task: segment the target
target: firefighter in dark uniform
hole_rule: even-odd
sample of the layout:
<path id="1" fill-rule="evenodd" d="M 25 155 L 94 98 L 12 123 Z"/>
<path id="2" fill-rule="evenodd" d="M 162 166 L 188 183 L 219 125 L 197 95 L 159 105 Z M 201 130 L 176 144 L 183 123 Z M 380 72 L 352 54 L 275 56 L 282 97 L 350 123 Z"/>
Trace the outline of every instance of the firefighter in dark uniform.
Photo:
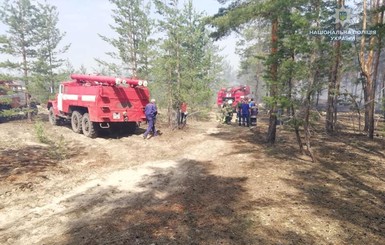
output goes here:
<path id="1" fill-rule="evenodd" d="M 239 126 L 241 126 L 242 116 L 242 101 L 244 97 L 242 96 L 241 95 L 241 100 L 238 102 L 236 106 L 237 118 Z"/>
<path id="2" fill-rule="evenodd" d="M 256 126 L 257 124 L 258 107 L 257 106 L 253 98 L 252 97 L 249 104 L 250 110 L 250 125 L 252 126 Z"/>
<path id="3" fill-rule="evenodd" d="M 232 119 L 233 113 L 233 109 L 232 105 L 233 101 L 231 100 L 230 99 L 227 103 L 226 107 L 225 108 L 225 122 L 226 124 L 230 124 Z"/>
<path id="4" fill-rule="evenodd" d="M 244 98 L 241 107 L 242 118 L 242 122 L 243 126 L 245 126 L 249 127 L 250 125 L 249 126 L 250 112 L 250 107 L 248 102 L 246 98 Z"/>

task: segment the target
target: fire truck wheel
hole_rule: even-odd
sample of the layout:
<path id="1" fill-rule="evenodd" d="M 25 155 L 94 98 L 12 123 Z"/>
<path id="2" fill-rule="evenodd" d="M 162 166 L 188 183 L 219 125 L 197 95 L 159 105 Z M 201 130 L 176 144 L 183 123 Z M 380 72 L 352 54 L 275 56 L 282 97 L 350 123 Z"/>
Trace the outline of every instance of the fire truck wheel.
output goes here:
<path id="1" fill-rule="evenodd" d="M 88 137 L 93 138 L 95 138 L 97 135 L 97 131 L 95 127 L 95 124 L 91 121 L 90 120 L 89 115 L 88 113 L 84 113 L 82 119 L 82 126 L 83 134 Z"/>
<path id="2" fill-rule="evenodd" d="M 71 122 L 72 130 L 76 133 L 82 133 L 82 117 L 81 113 L 77 111 L 73 111 L 71 118 Z"/>
<path id="3" fill-rule="evenodd" d="M 53 125 L 58 125 L 58 120 L 55 115 L 53 107 L 50 107 L 49 112 L 49 122 Z"/>

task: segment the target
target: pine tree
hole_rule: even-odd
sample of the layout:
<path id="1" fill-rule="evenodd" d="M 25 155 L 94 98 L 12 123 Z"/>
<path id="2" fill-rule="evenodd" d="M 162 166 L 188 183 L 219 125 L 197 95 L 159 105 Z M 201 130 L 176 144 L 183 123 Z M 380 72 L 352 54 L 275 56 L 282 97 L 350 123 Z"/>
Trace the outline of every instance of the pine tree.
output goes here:
<path id="1" fill-rule="evenodd" d="M 364 93 L 365 105 L 365 129 L 370 139 L 374 139 L 374 119 L 376 83 L 378 72 L 379 60 L 382 48 L 382 36 L 380 35 L 374 35 L 367 37 L 362 34 L 360 44 L 359 59 L 361 71 L 364 78 L 362 81 Z M 370 28 L 376 28 L 379 30 L 383 28 L 384 12 L 385 8 L 383 7 L 384 1 L 376 0 L 378 1 L 371 1 L 368 6 L 368 0 L 363 0 L 363 6 L 362 29 L 367 30 Z M 385 33 L 381 32 L 382 35 Z"/>
<path id="2" fill-rule="evenodd" d="M 266 92 L 264 88 L 263 79 L 264 65 L 263 63 L 265 51 L 268 49 L 268 41 L 269 35 L 266 34 L 268 30 L 262 23 L 252 23 L 245 25 L 244 29 L 240 33 L 241 38 L 237 43 L 237 52 L 240 56 L 241 61 L 240 66 L 239 77 L 247 82 L 244 82 L 253 88 L 254 96 L 257 102 L 261 102 L 262 98 Z"/>
<path id="3" fill-rule="evenodd" d="M 1 20 L 7 29 L 5 34 L 1 36 L 0 43 L 1 44 L 0 51 L 3 54 L 18 58 L 20 60 L 8 60 L 1 63 L 1 67 L 15 70 L 20 72 L 23 81 L 28 85 L 30 79 L 31 65 L 34 58 L 36 57 L 37 51 L 38 40 L 36 36 L 36 30 L 38 26 L 38 15 L 37 17 L 38 9 L 30 0 L 16 0 L 14 1 L 8 0 L 4 2 L 0 11 Z"/>
<path id="4" fill-rule="evenodd" d="M 162 17 L 157 21 L 162 34 L 159 43 L 158 53 L 159 55 L 155 62 L 153 72 L 156 83 L 154 85 L 158 90 L 164 92 L 158 94 L 167 104 L 169 124 L 173 119 L 173 113 L 175 108 L 183 101 L 188 103 L 192 107 L 207 107 L 212 96 L 211 89 L 216 83 L 220 69 L 218 64 L 222 61 L 217 54 L 217 49 L 213 44 L 205 27 L 204 22 L 204 15 L 196 11 L 193 6 L 191 1 L 187 2 L 181 12 L 178 6 L 179 2 L 176 0 L 172 0 L 167 2 L 159 1 L 155 1 L 156 10 Z"/>
<path id="5" fill-rule="evenodd" d="M 150 9 L 150 4 L 145 5 L 143 0 L 109 0 L 115 7 L 113 16 L 114 24 L 109 26 L 117 33 L 118 38 L 110 38 L 99 34 L 100 37 L 106 42 L 114 47 L 116 51 L 107 53 L 107 55 L 118 61 L 118 64 L 96 59 L 98 63 L 106 67 L 118 75 L 124 75 L 148 79 L 148 71 L 150 63 L 151 51 L 151 46 L 153 42 L 150 38 L 153 26 L 152 21 L 149 17 Z M 123 66 L 123 71 L 120 67 L 120 62 Z"/>
<path id="6" fill-rule="evenodd" d="M 180 85 L 178 93 L 179 97 L 179 101 L 184 101 L 189 103 L 192 107 L 207 106 L 209 105 L 210 97 L 212 97 L 211 88 L 212 84 L 216 79 L 219 70 L 215 68 L 215 64 L 219 64 L 221 60 L 216 53 L 217 49 L 213 44 L 206 29 L 203 21 L 204 17 L 203 13 L 198 13 L 194 8 L 191 0 L 184 5 L 182 13 L 184 17 L 182 31 L 190 35 L 182 35 L 182 71 Z"/>
<path id="7" fill-rule="evenodd" d="M 6 0 L 0 10 L 0 16 L 2 23 L 7 27 L 6 34 L 0 36 L 0 53 L 10 56 L 17 60 L 11 60 L 3 61 L 0 65 L 3 68 L 7 68 L 17 72 L 15 78 L 19 77 L 25 84 L 28 90 L 31 79 L 31 74 L 32 64 L 37 54 L 37 49 L 39 41 L 36 31 L 38 28 L 39 23 L 38 16 L 39 11 L 36 5 L 35 6 L 31 0 Z M 30 103 L 29 96 L 27 96 L 27 106 L 30 107 Z M 31 120 L 31 113 L 28 113 L 28 119 Z"/>
<path id="8" fill-rule="evenodd" d="M 33 70 L 34 72 L 34 84 L 35 94 L 39 94 L 42 101 L 48 98 L 49 94 L 54 94 L 58 79 L 58 68 L 62 66 L 65 60 L 59 58 L 60 55 L 64 53 L 69 49 L 70 45 L 66 45 L 61 48 L 59 46 L 66 34 L 61 32 L 57 26 L 59 21 L 57 8 L 45 2 L 44 4 L 39 4 L 39 26 L 38 30 L 39 48 L 37 51 L 37 60 L 34 64 Z"/>
<path id="9" fill-rule="evenodd" d="M 268 100 L 270 112 L 269 125 L 267 136 L 267 142 L 274 144 L 276 136 L 277 114 L 276 115 L 277 108 L 278 88 L 279 50 L 280 39 L 279 35 L 280 17 L 283 16 L 282 10 L 289 8 L 291 3 L 286 1 L 280 0 L 258 1 L 246 0 L 241 1 L 232 1 L 227 8 L 223 8 L 215 15 L 212 18 L 209 22 L 212 26 L 216 28 L 216 31 L 211 34 L 213 38 L 218 39 L 229 34 L 233 31 L 238 31 L 242 26 L 255 20 L 262 19 L 269 22 L 270 28 L 270 54 L 265 63 L 266 71 L 265 80 L 268 84 L 270 100 Z M 226 0 L 219 0 L 219 2 L 224 3 L 229 2 Z"/>

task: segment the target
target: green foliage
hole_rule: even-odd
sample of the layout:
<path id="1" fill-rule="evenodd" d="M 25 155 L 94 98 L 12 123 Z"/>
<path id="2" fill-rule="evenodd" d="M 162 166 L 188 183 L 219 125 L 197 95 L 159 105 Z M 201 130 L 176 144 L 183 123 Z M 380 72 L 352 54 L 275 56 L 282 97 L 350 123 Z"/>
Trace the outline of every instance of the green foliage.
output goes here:
<path id="1" fill-rule="evenodd" d="M 66 33 L 61 33 L 57 26 L 59 21 L 58 16 L 58 12 L 55 6 L 53 6 L 47 3 L 43 4 L 38 3 L 39 15 L 38 36 L 39 42 L 39 46 L 37 50 L 37 57 L 33 64 L 33 71 L 32 86 L 29 87 L 31 91 L 39 101 L 46 101 L 50 95 L 55 93 L 56 83 L 60 75 L 57 73 L 59 68 L 66 62 L 62 59 L 58 58 L 59 55 L 67 52 L 70 46 L 71 45 L 66 45 L 60 49 L 60 45 Z"/>
<path id="2" fill-rule="evenodd" d="M 331 45 L 318 37 L 312 37 L 308 34 L 310 29 L 315 26 L 318 28 L 322 25 L 330 25 L 330 17 L 326 17 L 321 21 L 323 10 L 328 9 L 327 4 L 322 1 L 296 0 L 292 1 L 278 0 L 257 1 L 243 0 L 239 1 L 232 1 L 226 9 L 222 9 L 207 22 L 216 28 L 213 37 L 218 38 L 228 35 L 230 31 L 242 31 L 243 39 L 240 43 L 242 48 L 239 52 L 242 57 L 242 73 L 244 77 L 246 73 L 259 74 L 250 78 L 257 80 L 257 84 L 262 80 L 269 92 L 263 99 L 270 111 L 270 122 L 274 122 L 278 111 L 286 110 L 289 115 L 300 115 L 302 110 L 308 109 L 307 105 L 312 101 L 311 96 L 322 90 L 324 82 L 328 79 L 330 64 L 329 58 Z M 268 141 L 273 143 L 275 139 L 275 123 L 269 124 Z M 307 124 L 301 122 L 308 119 L 298 116 L 294 116 L 291 120 L 296 127 Z M 248 10 L 253 10 L 251 14 Z"/>
<path id="3" fill-rule="evenodd" d="M 153 21 L 149 18 L 150 8 L 150 4 L 145 5 L 145 0 L 109 0 L 115 7 L 113 16 L 114 24 L 109 26 L 117 33 L 117 38 L 112 38 L 98 34 L 102 39 L 109 44 L 114 47 L 115 51 L 106 54 L 119 62 L 117 63 L 111 63 L 98 59 L 95 60 L 109 72 L 118 75 L 138 77 L 145 79 L 148 79 L 149 75 L 149 67 L 151 62 L 151 58 L 154 54 L 152 50 L 153 41 L 150 37 L 153 27 Z"/>
<path id="4" fill-rule="evenodd" d="M 53 137 L 48 135 L 44 127 L 45 126 L 43 122 L 38 120 L 35 124 L 35 130 L 36 136 L 39 142 L 44 144 L 48 144 L 50 148 L 50 153 L 51 157 L 58 160 L 62 160 L 66 158 L 68 153 L 68 147 L 63 135 Z"/>
<path id="5" fill-rule="evenodd" d="M 2 109 L 4 110 L 0 110 L 0 118 L 9 118 L 15 115 L 16 113 L 17 112 L 13 109 Z"/>
<path id="6" fill-rule="evenodd" d="M 57 81 L 59 77 L 58 68 L 65 62 L 57 57 L 68 50 L 69 45 L 59 48 L 59 44 L 64 36 L 57 27 L 58 21 L 58 13 L 55 7 L 46 3 L 37 3 L 33 0 L 5 0 L 1 7 L 0 14 L 0 20 L 6 28 L 4 34 L 0 35 L 0 53 L 5 54 L 12 57 L 12 60 L 0 61 L 0 68 L 7 68 L 14 76 L 3 74 L 11 80 L 22 80 L 33 97 L 40 102 L 45 102 L 54 90 Z"/>
<path id="7" fill-rule="evenodd" d="M 63 135 L 58 136 L 58 140 L 54 142 L 53 146 L 51 147 L 51 151 L 52 157 L 59 160 L 65 160 L 68 154 L 68 147 Z"/>
<path id="8" fill-rule="evenodd" d="M 17 70 L 22 74 L 23 80 L 28 86 L 29 77 L 32 63 L 32 59 L 36 57 L 37 47 L 39 41 L 37 37 L 38 17 L 38 8 L 30 0 L 17 0 L 13 1 L 7 0 L 1 5 L 0 16 L 1 22 L 7 27 L 6 34 L 1 35 L 0 42 L 0 53 L 12 56 L 20 59 L 20 63 L 15 60 L 3 62 L 1 64 L 1 68 L 8 68 Z"/>
<path id="9" fill-rule="evenodd" d="M 190 1 L 184 5 L 182 11 L 178 7 L 178 1 L 174 0 L 167 4 L 162 1 L 155 1 L 156 10 L 161 16 L 157 23 L 162 31 L 161 39 L 159 39 L 158 56 L 154 62 L 151 72 L 154 81 L 151 85 L 152 90 L 158 92 L 154 94 L 170 111 L 177 106 L 182 101 L 186 101 L 190 108 L 210 107 L 212 95 L 212 88 L 216 87 L 219 81 L 218 76 L 221 69 L 221 58 L 217 55 L 218 49 L 213 44 L 206 29 L 203 21 L 205 17 L 202 13 L 197 12 Z"/>
<path id="10" fill-rule="evenodd" d="M 48 139 L 48 138 L 45 131 L 43 123 L 41 121 L 37 121 L 35 124 L 35 130 L 36 136 L 39 142 L 41 143 L 48 144 L 52 142 Z"/>
<path id="11" fill-rule="evenodd" d="M 210 36 L 216 40 L 228 35 L 233 31 L 237 32 L 242 25 L 249 23 L 254 20 L 260 17 L 262 6 L 259 1 L 247 0 L 242 1 L 233 1 L 228 7 L 224 8 L 220 8 L 217 14 L 210 18 L 206 18 L 206 24 L 208 24 L 215 28 L 215 32 L 212 32 Z"/>

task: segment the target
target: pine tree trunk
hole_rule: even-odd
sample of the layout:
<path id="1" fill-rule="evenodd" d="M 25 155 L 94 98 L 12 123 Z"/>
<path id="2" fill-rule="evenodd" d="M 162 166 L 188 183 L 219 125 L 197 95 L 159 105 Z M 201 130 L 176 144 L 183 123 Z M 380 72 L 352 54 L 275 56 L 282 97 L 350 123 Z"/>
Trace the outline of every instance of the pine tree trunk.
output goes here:
<path id="1" fill-rule="evenodd" d="M 383 116 L 385 119 L 385 73 L 384 71 L 384 76 L 382 80 L 381 92 L 382 96 L 381 95 L 382 107 Z"/>
<path id="2" fill-rule="evenodd" d="M 305 103 L 305 111 L 304 126 L 305 136 L 306 148 L 312 160 L 312 162 L 316 162 L 317 161 L 314 153 L 311 146 L 311 141 L 310 122 L 310 110 L 311 96 L 312 84 L 309 84 L 309 86 Z"/>
<path id="3" fill-rule="evenodd" d="M 293 81 L 292 82 L 293 75 L 291 71 L 290 75 L 290 79 L 289 77 L 287 85 L 288 86 L 288 90 L 287 95 L 290 102 L 291 103 L 292 103 L 292 99 Z M 293 106 L 292 108 L 291 106 L 287 108 L 287 115 L 290 116 L 291 114 L 291 110 L 293 110 Z M 295 61 L 295 54 L 296 53 L 292 52 L 291 57 L 292 62 L 294 63 Z"/>
<path id="4" fill-rule="evenodd" d="M 377 75 L 378 71 L 379 59 L 382 45 L 381 43 L 381 39 L 374 36 L 370 36 L 369 41 L 369 52 L 365 55 L 366 39 L 363 35 L 361 41 L 361 48 L 359 57 L 360 61 L 361 70 L 363 75 L 366 79 L 366 81 L 363 81 L 363 85 L 365 105 L 365 125 L 364 129 L 370 139 L 374 139 L 374 120 L 375 98 L 375 91 Z M 380 8 L 380 0 L 375 1 L 371 2 L 371 11 L 374 16 L 372 16 L 373 24 L 377 24 L 382 23 L 383 19 L 383 12 L 379 13 L 373 10 Z M 367 12 L 367 0 L 363 0 L 363 30 L 367 30 L 367 23 L 368 19 Z M 375 45 L 379 49 L 375 57 L 375 49 L 374 51 Z"/>
<path id="5" fill-rule="evenodd" d="M 326 118 L 326 131 L 329 133 L 334 133 L 336 129 L 337 117 L 337 109 L 339 90 L 338 79 L 338 69 L 340 62 L 340 41 L 337 41 L 337 45 L 336 43 L 334 50 L 338 53 L 335 54 L 335 58 L 331 73 L 329 78 L 328 95 L 327 105 Z"/>
<path id="6" fill-rule="evenodd" d="M 336 93 L 337 95 L 336 86 L 338 73 L 339 59 L 337 54 L 335 54 L 335 58 L 331 71 L 329 78 L 327 105 L 326 118 L 326 132 L 331 133 L 335 131 L 336 120 L 335 116 L 336 106 L 337 105 L 336 100 Z M 339 45 L 335 45 L 334 51 L 338 52 L 338 50 L 340 46 Z M 338 43 L 341 41 L 337 41 Z"/>
<path id="7" fill-rule="evenodd" d="M 31 109 L 30 102 L 30 98 L 28 90 L 28 69 L 27 56 L 27 52 L 25 48 L 26 47 L 23 47 L 22 52 L 23 52 L 22 57 L 23 55 L 23 71 L 24 79 L 26 90 L 26 97 L 27 115 L 28 121 L 32 121 L 32 114 L 30 110 Z"/>
<path id="8" fill-rule="evenodd" d="M 368 137 L 369 139 L 373 139 L 374 137 L 374 126 L 375 128 L 374 120 L 375 102 L 375 88 L 374 90 L 375 81 L 372 81 L 371 87 L 369 92 L 370 94 L 370 101 L 368 105 Z"/>
<path id="9" fill-rule="evenodd" d="M 274 144 L 276 139 L 276 134 L 277 116 L 276 114 L 277 106 L 275 101 L 271 106 L 271 109 L 269 113 L 269 124 L 267 138 L 267 142 L 271 144 Z M 279 19 L 275 18 L 272 20 L 271 39 L 271 56 L 275 56 L 278 50 L 277 45 L 278 47 L 278 20 Z M 276 60 L 274 60 L 271 66 L 271 71 L 270 69 L 272 83 L 270 89 L 270 96 L 275 98 L 277 95 L 277 79 L 278 65 Z"/>
<path id="10" fill-rule="evenodd" d="M 375 126 L 374 122 L 375 110 L 375 98 L 377 83 L 378 72 L 378 68 L 380 63 L 380 59 L 382 47 L 382 36 L 378 34 L 377 45 L 377 49 L 376 56 L 373 73 L 372 76 L 373 79 L 370 90 L 370 104 L 369 120 L 368 137 L 371 139 L 375 138 L 374 137 L 374 132 Z M 382 9 L 382 13 L 376 14 L 375 22 L 378 23 L 382 24 L 383 22 L 384 16 L 384 12 Z M 377 5 L 376 3 L 375 9 L 380 8 L 380 0 L 377 0 Z"/>
<path id="11" fill-rule="evenodd" d="M 295 113 L 294 105 L 292 103 L 291 108 L 291 114 L 292 118 L 294 121 L 294 125 L 295 133 L 297 141 L 299 148 L 301 154 L 304 154 L 303 144 L 301 138 L 299 129 L 299 125 L 296 118 Z"/>
<path id="12" fill-rule="evenodd" d="M 364 101 L 364 132 L 368 132 L 369 126 L 369 119 L 368 115 L 369 115 L 368 111 L 368 109 L 369 111 L 367 102 L 369 101 L 368 97 L 368 91 L 367 86 L 368 84 L 366 76 L 363 77 L 365 77 L 362 82 L 363 93 Z"/>
<path id="13" fill-rule="evenodd" d="M 335 132 L 336 128 L 337 118 L 337 107 L 339 92 L 339 78 L 338 76 L 341 59 L 341 41 L 337 40 L 333 45 L 333 57 L 334 57 L 330 75 L 329 76 L 328 95 L 327 104 L 326 119 L 326 123 L 325 128 L 327 133 L 331 133 Z M 338 6 L 344 6 L 344 1 L 342 0 L 337 0 Z M 337 22 L 336 27 L 337 30 L 341 30 L 341 24 Z"/>
<path id="14" fill-rule="evenodd" d="M 169 71 L 169 78 L 167 84 L 168 85 L 167 90 L 168 95 L 167 102 L 167 108 L 168 116 L 167 114 L 168 123 L 169 127 L 172 127 L 173 113 L 172 109 L 173 101 L 173 92 L 172 77 L 172 73 L 173 72 Z"/>

